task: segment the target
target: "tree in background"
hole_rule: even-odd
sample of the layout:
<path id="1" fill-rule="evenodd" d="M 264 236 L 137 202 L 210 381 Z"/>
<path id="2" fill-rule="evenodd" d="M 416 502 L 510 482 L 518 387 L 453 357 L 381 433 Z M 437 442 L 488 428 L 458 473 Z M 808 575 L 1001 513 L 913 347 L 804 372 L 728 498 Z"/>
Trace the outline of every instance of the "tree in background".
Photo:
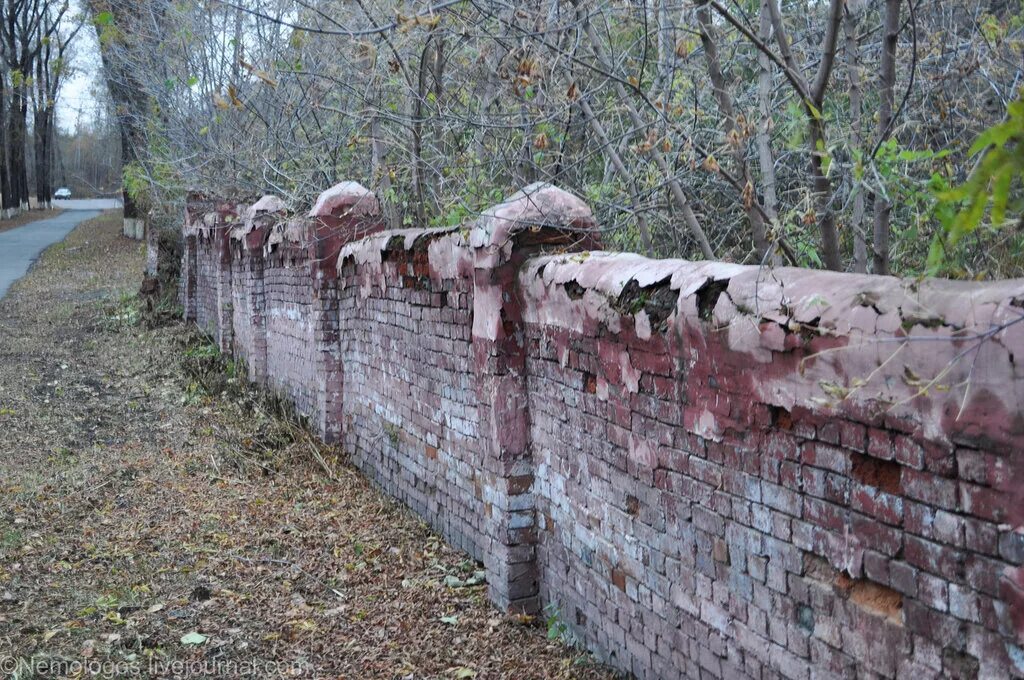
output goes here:
<path id="1" fill-rule="evenodd" d="M 430 2 L 323 0 L 227 0 L 188 4 L 160 0 L 90 0 L 124 144 L 126 203 L 140 199 L 173 220 L 188 189 L 227 197 L 275 192 L 298 208 L 339 178 L 357 179 L 376 190 L 392 225 L 457 225 L 531 180 L 552 181 L 581 195 L 593 206 L 611 244 L 652 254 L 915 275 L 928 271 L 929 244 L 944 228 L 943 196 L 972 176 L 971 141 L 1004 118 L 1021 85 L 1024 14 L 1017 0 L 652 0 L 532 0 L 511 4 L 492 0 L 434 0 Z M 990 219 L 983 210 L 976 230 L 946 241 L 945 272 L 958 277 L 1024 275 L 1020 224 Z"/>
<path id="2" fill-rule="evenodd" d="M 123 227 L 125 235 L 143 239 L 145 231 L 145 219 L 140 192 L 135 189 L 141 170 L 143 156 L 147 147 L 146 131 L 149 100 L 141 73 L 135 69 L 137 56 L 147 50 L 156 50 L 159 44 L 142 42 L 150 35 L 163 35 L 161 23 L 152 28 L 145 21 L 156 18 L 167 3 L 162 1 L 124 2 L 105 0 L 89 0 L 88 4 L 97 35 L 106 84 L 115 109 L 120 131 L 122 168 L 125 174 L 123 184 Z"/>
<path id="3" fill-rule="evenodd" d="M 47 72 L 52 77 L 51 65 L 39 71 L 40 61 L 54 59 L 52 44 L 55 40 L 60 45 L 56 51 L 63 53 L 67 46 L 57 33 L 68 15 L 69 5 L 66 1 L 58 3 L 45 0 L 4 0 L 0 6 L 0 69 L 0 125 L 4 127 L 3 150 L 4 161 L 0 166 L 0 189 L 3 211 L 8 215 L 17 210 L 28 209 L 30 203 L 28 149 L 29 134 L 28 117 L 30 103 L 34 98 L 37 73 Z M 37 131 L 37 136 L 45 142 L 50 133 L 43 129 Z M 53 87 L 52 94 L 56 96 L 57 88 Z"/>
<path id="4" fill-rule="evenodd" d="M 119 197 L 122 193 L 122 178 L 120 136 L 120 128 L 109 96 L 104 88 L 99 90 L 97 100 L 87 113 L 80 111 L 71 129 L 65 130 L 56 129 L 53 144 L 54 156 L 52 178 L 58 186 L 69 187 L 75 196 L 90 196 Z"/>
<path id="5" fill-rule="evenodd" d="M 54 111 L 61 87 L 69 72 L 67 57 L 69 48 L 81 25 L 81 17 L 71 15 L 69 2 L 46 0 L 0 0 L 0 213 L 5 218 L 29 207 L 33 179 L 37 207 L 48 208 L 54 190 L 52 172 L 56 133 Z"/>
<path id="6" fill-rule="evenodd" d="M 35 77 L 31 87 L 33 116 L 34 173 L 37 206 L 49 208 L 55 189 L 53 178 L 53 168 L 56 156 L 55 140 L 56 134 L 55 107 L 60 88 L 70 71 L 68 59 L 70 46 L 83 24 L 78 21 L 61 31 L 59 17 L 53 18 L 54 8 L 46 7 L 42 12 L 51 15 L 51 20 L 43 23 L 57 27 L 51 33 L 40 38 L 40 51 L 35 60 Z M 60 10 L 66 12 L 66 4 Z"/>

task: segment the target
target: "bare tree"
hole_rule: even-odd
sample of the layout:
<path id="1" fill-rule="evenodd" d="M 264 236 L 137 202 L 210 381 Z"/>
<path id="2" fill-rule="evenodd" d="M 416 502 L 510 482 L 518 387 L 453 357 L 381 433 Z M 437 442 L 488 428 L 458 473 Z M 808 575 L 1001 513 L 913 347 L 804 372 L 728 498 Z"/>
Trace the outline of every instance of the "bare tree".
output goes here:
<path id="1" fill-rule="evenodd" d="M 110 15 L 103 44 L 105 70 L 125 133 L 130 182 L 153 207 L 174 206 L 188 188 L 215 194 L 252 195 L 272 191 L 298 207 L 338 178 L 357 178 L 378 191 L 391 225 L 456 225 L 530 180 L 555 182 L 586 197 L 605 226 L 609 245 L 654 253 L 775 264 L 781 256 L 792 263 L 841 269 L 919 272 L 935 221 L 928 198 L 934 175 L 956 182 L 966 150 L 956 144 L 998 121 L 1018 86 L 1022 67 L 1011 46 L 1021 37 L 1019 8 L 994 5 L 984 41 L 979 39 L 978 18 L 958 3 L 914 0 L 901 12 L 899 2 L 761 0 L 753 17 L 745 4 L 714 0 L 637 2 L 605 0 L 507 2 L 436 0 L 432 5 L 334 0 L 227 0 L 199 5 L 152 0 L 94 0 L 93 17 Z M 970 261 L 1012 271 L 1012 258 L 992 259 L 999 248 L 978 247 Z M 865 225 L 867 208 L 873 207 L 873 227 Z"/>

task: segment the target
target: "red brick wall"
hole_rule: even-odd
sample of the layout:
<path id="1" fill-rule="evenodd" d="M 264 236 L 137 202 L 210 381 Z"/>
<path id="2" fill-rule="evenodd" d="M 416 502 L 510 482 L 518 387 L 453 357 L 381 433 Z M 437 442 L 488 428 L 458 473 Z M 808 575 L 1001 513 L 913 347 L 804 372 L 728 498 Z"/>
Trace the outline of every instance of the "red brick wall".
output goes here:
<path id="1" fill-rule="evenodd" d="M 267 380 L 307 410 L 323 437 L 340 442 L 365 474 L 486 566 L 492 599 L 505 607 L 557 615 L 591 650 L 638 677 L 1024 677 L 1021 495 L 1024 442 L 1024 321 L 1024 282 L 974 283 L 922 282 L 791 269 L 768 271 L 726 264 L 652 260 L 629 254 L 548 254 L 595 249 L 595 225 L 584 205 L 560 191 L 536 186 L 485 213 L 469 230 L 381 232 L 337 220 L 320 229 L 248 219 L 235 235 L 250 245 L 231 249 L 236 352 L 253 345 L 241 329 L 258 280 L 266 289 Z M 194 296 L 197 320 L 215 281 L 202 273 L 203 242 L 197 241 Z M 316 206 L 334 210 L 346 192 L 334 190 Z M 264 267 L 254 267 L 252 241 L 261 243 Z"/>
<path id="2" fill-rule="evenodd" d="M 193 321 L 216 341 L 222 350 L 229 350 L 233 342 L 231 274 L 228 234 L 234 218 L 234 207 L 202 196 L 190 196 L 183 231 L 185 242 L 182 265 L 183 279 L 181 287 L 182 303 L 185 318 Z"/>
<path id="3" fill-rule="evenodd" d="M 635 256 L 595 254 L 587 258 L 534 258 L 519 276 L 525 304 L 530 406 L 540 543 L 538 553 L 542 600 L 552 603 L 582 639 L 639 677 L 849 677 L 1020 677 L 1020 645 L 999 590 L 1002 575 L 1024 559 L 1024 536 L 1009 525 L 998 487 L 1008 485 L 1013 452 L 1024 449 L 1024 372 L 1016 362 L 1024 343 L 1022 323 L 1009 327 L 994 341 L 981 342 L 977 333 L 1019 319 L 1023 281 L 988 284 L 914 283 L 888 278 L 649 260 Z M 913 398 L 936 375 L 941 386 Z M 970 391 L 953 387 L 969 379 Z"/>
<path id="4" fill-rule="evenodd" d="M 413 232 L 406 236 L 369 238 L 357 249 L 351 247 L 344 251 L 340 275 L 340 341 L 344 378 L 344 444 L 356 465 L 388 492 L 418 513 L 455 545 L 482 561 L 487 547 L 485 529 L 484 471 L 480 466 L 482 448 L 472 342 L 472 284 L 468 276 L 430 270 L 427 251 L 431 242 L 443 244 L 457 239 L 450 234 L 430 235 Z"/>
<path id="5" fill-rule="evenodd" d="M 312 325 L 313 287 L 309 260 L 304 251 L 294 247 L 280 247 L 268 254 L 264 264 L 263 281 L 265 296 L 265 321 L 267 368 L 266 382 L 269 388 L 290 402 L 301 417 L 313 417 L 316 406 L 316 376 L 315 347 Z"/>
<path id="6" fill-rule="evenodd" d="M 232 290 L 232 322 L 234 334 L 233 355 L 245 364 L 249 380 L 265 385 L 267 360 L 265 317 L 264 259 L 261 247 L 254 250 L 245 246 L 244 239 L 232 239 L 231 262 Z"/>

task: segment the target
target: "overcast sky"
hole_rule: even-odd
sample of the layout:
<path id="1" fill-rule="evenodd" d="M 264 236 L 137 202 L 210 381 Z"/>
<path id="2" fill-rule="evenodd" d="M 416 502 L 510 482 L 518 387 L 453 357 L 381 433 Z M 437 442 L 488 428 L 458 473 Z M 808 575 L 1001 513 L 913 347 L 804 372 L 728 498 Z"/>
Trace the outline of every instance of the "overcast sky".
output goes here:
<path id="1" fill-rule="evenodd" d="M 58 96 L 57 107 L 57 123 L 60 128 L 73 132 L 79 119 L 86 126 L 96 119 L 99 105 L 95 95 L 96 88 L 105 88 L 100 72 L 100 62 L 95 32 L 90 24 L 82 28 L 76 37 L 73 51 L 72 66 L 74 70 L 72 77 L 65 82 Z"/>

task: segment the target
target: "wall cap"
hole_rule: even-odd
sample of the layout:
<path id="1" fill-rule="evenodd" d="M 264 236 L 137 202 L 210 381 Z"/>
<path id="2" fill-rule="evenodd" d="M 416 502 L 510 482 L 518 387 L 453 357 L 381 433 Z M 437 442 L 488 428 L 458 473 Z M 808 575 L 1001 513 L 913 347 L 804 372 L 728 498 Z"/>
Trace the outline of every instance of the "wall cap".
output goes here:
<path id="1" fill-rule="evenodd" d="M 308 214 L 310 218 L 331 216 L 343 211 L 349 214 L 372 216 L 378 215 L 380 211 L 379 201 L 374 193 L 356 181 L 343 181 L 338 183 L 321 193 Z"/>
<path id="2" fill-rule="evenodd" d="M 472 229 L 469 238 L 469 245 L 474 248 L 503 248 L 508 245 L 515 234 L 528 229 L 545 228 L 568 232 L 591 233 L 598 229 L 589 206 L 576 196 L 550 184 L 539 182 L 526 186 L 501 203 L 485 210 Z"/>

